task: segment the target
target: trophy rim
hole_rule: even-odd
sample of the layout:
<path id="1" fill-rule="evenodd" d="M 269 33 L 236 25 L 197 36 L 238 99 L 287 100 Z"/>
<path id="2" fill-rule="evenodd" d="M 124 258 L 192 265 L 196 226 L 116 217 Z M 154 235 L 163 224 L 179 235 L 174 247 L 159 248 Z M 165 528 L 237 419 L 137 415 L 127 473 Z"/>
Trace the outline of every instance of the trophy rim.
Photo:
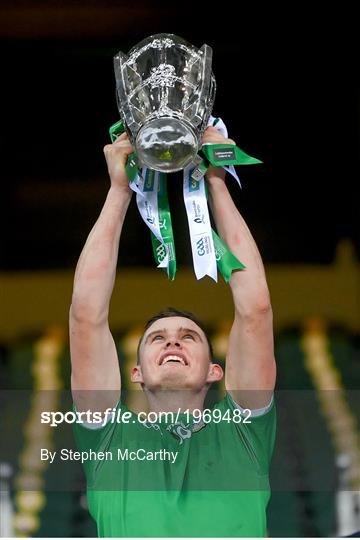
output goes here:
<path id="1" fill-rule="evenodd" d="M 133 46 L 131 48 L 125 56 L 130 57 L 137 49 L 141 49 L 143 47 L 147 44 L 158 39 L 158 40 L 162 40 L 171 39 L 174 41 L 186 46 L 188 48 L 194 52 L 201 54 L 200 49 L 182 37 L 172 33 L 167 33 L 160 33 L 152 34 L 144 38 L 139 42 Z"/>

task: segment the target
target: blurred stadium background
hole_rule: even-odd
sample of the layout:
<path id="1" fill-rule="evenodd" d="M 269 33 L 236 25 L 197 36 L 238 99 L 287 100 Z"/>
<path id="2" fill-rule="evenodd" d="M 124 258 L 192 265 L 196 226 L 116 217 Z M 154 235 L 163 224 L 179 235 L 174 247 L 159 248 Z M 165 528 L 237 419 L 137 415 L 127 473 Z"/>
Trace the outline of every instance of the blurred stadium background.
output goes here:
<path id="1" fill-rule="evenodd" d="M 0 144 L 2 161 L 1 238 L 0 388 L 1 534 L 21 536 L 95 536 L 95 526 L 87 512 L 81 465 L 40 465 L 36 456 L 41 445 L 71 444 L 71 430 L 60 436 L 53 428 L 40 429 L 36 414 L 45 402 L 51 411 L 61 404 L 69 385 L 69 357 L 67 329 L 73 274 L 80 251 L 101 207 L 109 184 L 101 149 L 108 140 L 108 128 L 117 118 L 111 57 L 120 49 L 125 51 L 148 34 L 173 31 L 199 46 L 205 42 L 213 47 L 218 90 L 214 113 L 222 117 L 240 147 L 265 161 L 263 166 L 240 169 L 243 187 L 241 192 L 229 181 L 231 192 L 255 236 L 266 265 L 273 306 L 278 378 L 277 389 L 279 424 L 273 467 L 273 493 L 269 509 L 270 536 L 346 536 L 360 529 L 360 251 L 356 186 L 359 176 L 359 78 L 353 67 L 352 13 L 313 13 L 303 8 L 290 13 L 272 6 L 264 10 L 242 5 L 236 18 L 231 5 L 210 7 L 183 1 L 181 5 L 139 1 L 4 1 L 0 4 L 0 42 L 3 50 L 1 95 L 2 117 Z M 204 320 L 213 339 L 216 358 L 223 362 L 232 310 L 229 288 L 222 283 L 196 282 L 192 272 L 185 218 L 176 174 L 169 193 L 173 211 L 179 270 L 175 283 L 169 283 L 163 273 L 153 267 L 150 240 L 133 203 L 130 209 L 120 247 L 119 272 L 111 308 L 111 325 L 118 348 L 124 381 L 134 356 L 143 321 L 167 304 L 192 310 Z M 345 29 L 341 42 L 335 37 Z"/>

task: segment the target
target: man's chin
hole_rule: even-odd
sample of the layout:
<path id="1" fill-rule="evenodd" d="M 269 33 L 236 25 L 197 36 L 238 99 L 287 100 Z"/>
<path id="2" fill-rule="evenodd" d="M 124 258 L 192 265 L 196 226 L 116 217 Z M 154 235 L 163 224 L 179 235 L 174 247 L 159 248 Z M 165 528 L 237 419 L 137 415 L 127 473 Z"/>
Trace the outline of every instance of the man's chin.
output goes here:
<path id="1" fill-rule="evenodd" d="M 154 390 L 159 391 L 163 390 L 182 391 L 192 391 L 199 390 L 203 385 L 202 384 L 183 376 L 183 374 L 175 373 L 168 373 L 154 384 L 144 385 L 149 390 Z"/>

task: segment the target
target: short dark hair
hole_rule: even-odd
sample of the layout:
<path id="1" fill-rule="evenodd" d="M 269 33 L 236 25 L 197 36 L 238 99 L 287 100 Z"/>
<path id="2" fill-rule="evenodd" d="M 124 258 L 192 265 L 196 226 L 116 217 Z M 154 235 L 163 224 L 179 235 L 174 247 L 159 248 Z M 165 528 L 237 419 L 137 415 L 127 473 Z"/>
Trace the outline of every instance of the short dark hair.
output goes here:
<path id="1" fill-rule="evenodd" d="M 137 348 L 137 362 L 139 365 L 139 352 L 140 348 L 144 335 L 149 327 L 158 320 L 163 318 L 176 317 L 183 317 L 191 320 L 202 330 L 205 335 L 209 349 L 210 356 L 211 360 L 214 356 L 212 344 L 203 322 L 198 319 L 198 317 L 191 312 L 185 310 L 181 310 L 171 307 L 167 307 L 150 318 L 145 324 L 144 329 Z"/>

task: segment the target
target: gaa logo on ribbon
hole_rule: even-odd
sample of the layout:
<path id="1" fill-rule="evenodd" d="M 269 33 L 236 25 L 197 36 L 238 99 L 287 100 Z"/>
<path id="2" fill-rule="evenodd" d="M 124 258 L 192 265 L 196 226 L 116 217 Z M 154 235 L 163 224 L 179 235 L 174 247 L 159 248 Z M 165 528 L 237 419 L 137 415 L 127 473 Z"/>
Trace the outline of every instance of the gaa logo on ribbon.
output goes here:
<path id="1" fill-rule="evenodd" d="M 163 244 L 159 244 L 156 250 L 157 257 L 160 262 L 165 258 L 166 254 L 166 248 Z"/>
<path id="2" fill-rule="evenodd" d="M 197 252 L 199 256 L 203 256 L 205 254 L 204 237 L 202 237 L 196 242 L 196 246 Z"/>

